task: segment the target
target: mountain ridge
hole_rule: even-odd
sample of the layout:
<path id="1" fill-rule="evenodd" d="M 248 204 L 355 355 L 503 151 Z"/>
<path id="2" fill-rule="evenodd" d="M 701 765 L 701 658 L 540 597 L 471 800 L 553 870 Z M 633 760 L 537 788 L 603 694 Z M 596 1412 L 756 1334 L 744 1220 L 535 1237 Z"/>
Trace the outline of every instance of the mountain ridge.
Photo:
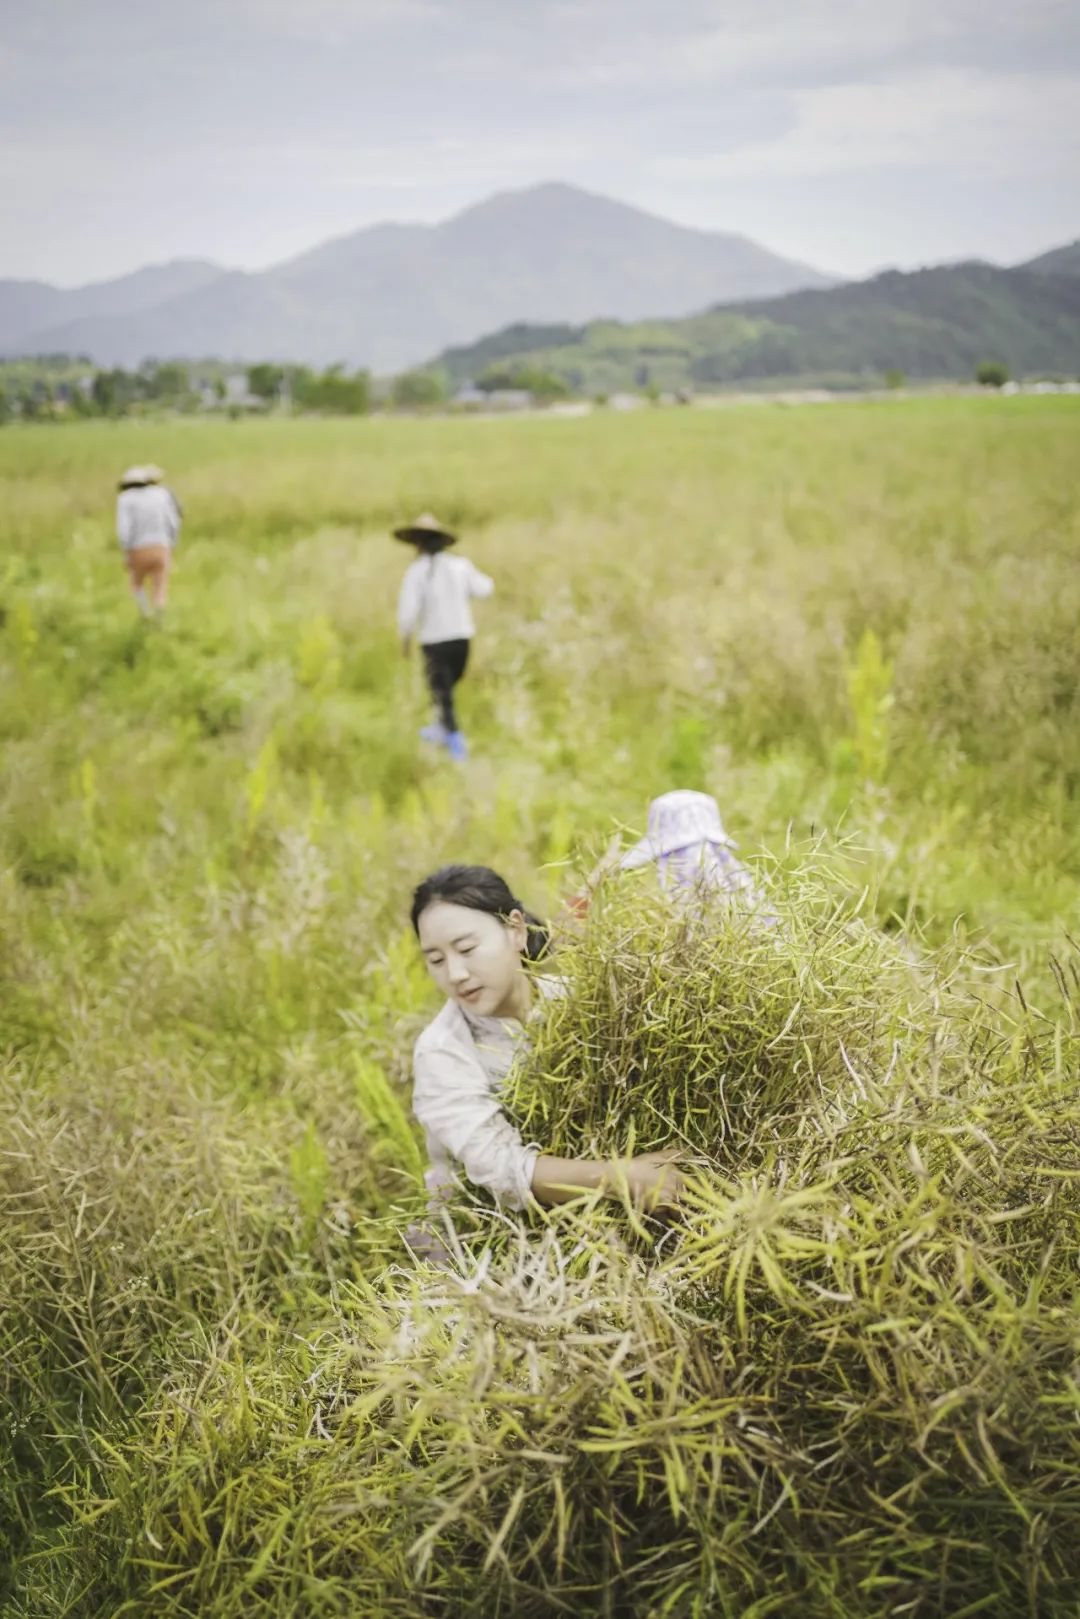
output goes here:
<path id="1" fill-rule="evenodd" d="M 87 283 L 73 288 L 59 288 L 38 280 L 0 280 L 0 350 L 4 349 L 27 321 L 45 321 L 45 333 L 62 312 L 66 320 L 107 316 L 115 309 L 134 314 L 178 294 L 185 294 L 229 272 L 211 261 L 198 258 L 182 258 L 144 266 L 117 277 Z"/>
<path id="2" fill-rule="evenodd" d="M 1025 262 L 1016 268 L 1026 269 L 1036 273 L 1044 273 L 1074 275 L 1080 275 L 1080 238 L 1043 253 Z"/>
<path id="3" fill-rule="evenodd" d="M 609 386 L 627 384 L 625 356 L 636 345 L 632 327 L 647 325 L 660 365 L 640 356 L 634 366 L 691 381 L 709 361 L 697 348 L 710 318 L 723 310 L 729 336 L 719 344 L 718 375 L 731 363 L 754 367 L 782 349 L 816 369 L 826 353 L 847 364 L 863 352 L 833 321 L 826 334 L 814 311 L 842 308 L 845 320 L 878 321 L 877 351 L 897 350 L 896 367 L 919 375 L 933 350 L 959 364 L 976 338 L 962 332 L 973 323 L 983 344 L 999 338 L 1020 357 L 1046 356 L 1056 341 L 1030 303 L 1034 288 L 1056 308 L 1069 293 L 1047 292 L 1058 280 L 1080 278 L 1080 239 L 1007 269 L 973 260 L 845 282 L 781 257 L 738 233 L 700 231 L 565 182 L 550 181 L 485 197 L 436 224 L 386 220 L 334 237 L 258 271 L 233 270 L 203 258 L 179 259 L 67 290 L 34 280 L 0 281 L 0 353 L 83 352 L 100 364 L 134 365 L 146 358 L 278 359 L 325 365 L 337 361 L 385 372 L 439 358 L 456 377 L 482 353 L 490 360 L 559 352 L 556 363 L 575 369 L 563 351 L 588 349 L 586 371 L 604 375 Z M 946 297 L 946 310 L 935 314 L 931 290 L 951 274 L 953 294 L 964 284 L 968 301 L 989 298 L 997 313 L 978 316 Z M 745 339 L 732 359 L 731 320 L 760 324 L 757 359 Z M 1029 275 L 1009 292 L 988 293 L 985 276 Z M 1057 332 L 1058 349 L 1071 353 L 1071 340 Z M 903 307 L 909 289 L 916 288 L 915 308 Z M 838 306 L 827 294 L 848 291 Z M 612 360 L 612 341 L 624 360 Z"/>
<path id="4" fill-rule="evenodd" d="M 500 322 L 523 318 L 578 322 L 605 315 L 631 320 L 659 312 L 685 314 L 719 297 L 775 293 L 798 286 L 831 284 L 832 278 L 732 233 L 696 230 L 560 181 L 493 194 L 435 225 L 384 222 L 341 236 L 258 272 L 220 271 L 147 307 L 82 311 L 11 332 L 18 320 L 5 318 L 5 291 L 13 284 L 0 282 L 0 346 L 13 353 L 60 351 L 87 353 L 99 363 L 131 365 L 150 355 L 192 359 L 214 354 L 242 361 L 269 358 L 324 364 L 337 360 L 385 371 L 420 362 L 436 348 L 471 339 Z"/>

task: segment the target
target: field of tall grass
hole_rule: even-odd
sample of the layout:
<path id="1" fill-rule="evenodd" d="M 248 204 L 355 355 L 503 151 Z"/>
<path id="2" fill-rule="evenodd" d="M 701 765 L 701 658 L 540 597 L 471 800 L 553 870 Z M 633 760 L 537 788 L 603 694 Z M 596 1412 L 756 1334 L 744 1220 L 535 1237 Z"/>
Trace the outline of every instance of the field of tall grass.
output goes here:
<path id="1" fill-rule="evenodd" d="M 14 1619 L 499 1616 L 1074 1616 L 1080 1603 L 1080 815 L 1080 411 L 1073 399 L 908 401 L 497 421 L 276 421 L 16 427 L 0 433 L 0 1610 Z M 400 1235 L 418 1210 L 421 1157 L 407 1102 L 410 1040 L 436 1006 L 406 923 L 411 885 L 448 858 L 492 863 L 535 908 L 555 912 L 617 826 L 641 829 L 649 796 L 675 785 L 710 790 L 781 917 L 773 931 L 722 915 L 690 930 L 639 882 L 610 889 L 559 957 L 572 991 L 551 1013 L 508 1101 L 527 1134 L 568 1152 L 684 1147 L 693 1189 L 672 1227 L 606 1205 L 511 1220 L 462 1193 L 448 1265 L 412 1260 Z M 416 668 L 399 657 L 392 610 L 407 554 L 386 531 L 425 507 L 461 529 L 463 551 L 496 578 L 460 703 L 473 758 L 462 768 L 416 741 L 426 708 Z M 161 461 L 187 513 L 166 623 L 138 621 L 111 530 L 116 476 L 127 463 Z"/>

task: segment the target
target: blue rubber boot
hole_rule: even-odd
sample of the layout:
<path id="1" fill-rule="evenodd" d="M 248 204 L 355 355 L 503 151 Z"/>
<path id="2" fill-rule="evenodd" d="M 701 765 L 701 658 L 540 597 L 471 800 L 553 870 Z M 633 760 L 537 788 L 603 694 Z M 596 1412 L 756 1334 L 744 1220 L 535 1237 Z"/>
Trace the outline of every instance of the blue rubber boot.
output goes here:
<path id="1" fill-rule="evenodd" d="M 448 733 L 440 721 L 421 727 L 419 734 L 423 741 L 439 746 L 447 744 Z"/>
<path id="2" fill-rule="evenodd" d="M 468 757 L 468 749 L 463 733 L 457 729 L 446 736 L 446 747 L 451 758 L 458 762 L 465 762 Z"/>

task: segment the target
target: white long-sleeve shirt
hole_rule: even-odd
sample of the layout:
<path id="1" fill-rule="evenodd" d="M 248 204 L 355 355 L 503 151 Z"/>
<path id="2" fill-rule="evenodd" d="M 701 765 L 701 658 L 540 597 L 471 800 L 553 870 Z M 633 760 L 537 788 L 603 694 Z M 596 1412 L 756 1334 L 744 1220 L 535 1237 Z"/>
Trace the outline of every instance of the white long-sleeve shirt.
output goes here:
<path id="1" fill-rule="evenodd" d="M 494 582 L 463 556 L 440 552 L 432 556 L 420 556 L 407 570 L 402 583 L 398 605 L 398 628 L 403 637 L 416 636 L 422 645 L 473 638 L 475 627 L 470 602 L 472 598 L 488 598 L 494 593 Z"/>
<path id="2" fill-rule="evenodd" d="M 429 1164 L 424 1180 L 432 1197 L 441 1199 L 457 1181 L 455 1163 L 461 1166 L 469 1182 L 487 1188 L 502 1206 L 521 1210 L 532 1200 L 531 1185 L 536 1161 L 542 1149 L 537 1144 L 526 1144 L 502 1108 L 498 1092 L 527 1035 L 523 1026 L 513 1021 L 469 1016 L 450 1000 L 417 1039 L 414 1049 L 414 1113 L 425 1132 Z M 563 992 L 559 979 L 539 978 L 533 982 L 542 1000 Z"/>
<path id="3" fill-rule="evenodd" d="M 152 545 L 174 546 L 179 534 L 181 518 L 177 502 L 169 489 L 162 485 L 135 486 L 120 492 L 117 503 L 117 532 L 121 547 L 126 551 Z"/>

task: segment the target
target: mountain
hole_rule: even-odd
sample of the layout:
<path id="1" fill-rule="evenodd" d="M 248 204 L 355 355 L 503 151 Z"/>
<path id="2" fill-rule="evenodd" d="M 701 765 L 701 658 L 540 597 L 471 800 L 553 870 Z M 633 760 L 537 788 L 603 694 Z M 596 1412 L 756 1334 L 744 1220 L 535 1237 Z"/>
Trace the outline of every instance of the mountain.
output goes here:
<path id="1" fill-rule="evenodd" d="M 609 392 L 649 382 L 668 388 L 813 377 L 864 381 L 895 369 L 915 378 L 970 378 L 980 361 L 1002 360 L 1013 374 L 1080 372 L 1080 279 L 1026 269 L 1006 270 L 976 262 L 905 273 L 889 271 L 863 282 L 794 292 L 774 299 L 727 303 L 687 319 L 624 324 L 604 320 L 575 328 L 516 326 L 497 332 L 473 345 L 444 351 L 437 360 L 456 382 L 479 377 L 489 368 L 508 382 L 524 366 L 552 370 L 587 392 Z"/>
<path id="2" fill-rule="evenodd" d="M 225 275 L 221 267 L 203 260 L 176 260 L 165 264 L 147 267 L 120 277 L 66 291 L 38 281 L 0 280 L 0 353 L 16 348 L 21 352 L 79 352 L 62 345 L 55 347 L 48 335 L 49 330 L 89 318 L 114 315 L 126 316 L 150 308 L 172 298 L 185 295 Z M 41 331 L 46 343 L 41 347 L 32 339 L 35 331 Z"/>
<path id="3" fill-rule="evenodd" d="M 1048 274 L 1080 276 L 1080 239 L 1071 243 L 1049 251 L 1017 267 L 1039 273 Z"/>
<path id="4" fill-rule="evenodd" d="M 0 345 L 21 352 L 82 352 L 102 363 L 131 365 L 149 356 L 295 360 L 323 364 L 339 360 L 385 372 L 420 362 L 436 349 L 474 339 L 481 332 L 514 320 L 582 323 L 602 314 L 631 321 L 658 312 L 679 316 L 721 298 L 765 296 L 808 285 L 829 286 L 831 278 L 780 257 L 740 235 L 687 229 L 621 203 L 562 184 L 552 183 L 494 196 L 435 226 L 382 224 L 354 232 L 255 275 L 226 271 L 132 308 L 113 303 L 91 311 L 66 306 L 58 315 L 46 299 L 39 318 L 33 298 L 25 299 L 22 332 L 6 336 L 0 322 Z"/>

